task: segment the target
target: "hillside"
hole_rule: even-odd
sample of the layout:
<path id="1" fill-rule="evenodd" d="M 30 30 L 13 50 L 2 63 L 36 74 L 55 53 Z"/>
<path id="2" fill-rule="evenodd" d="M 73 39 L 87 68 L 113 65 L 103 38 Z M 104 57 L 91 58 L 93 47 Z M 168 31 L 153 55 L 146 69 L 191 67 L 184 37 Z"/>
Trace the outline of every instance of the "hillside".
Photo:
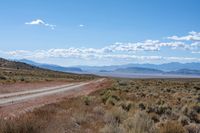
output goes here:
<path id="1" fill-rule="evenodd" d="M 0 83 L 9 82 L 14 82 L 12 83 L 19 82 L 25 82 L 44 81 L 52 81 L 56 80 L 73 81 L 82 81 L 92 79 L 95 77 L 92 75 L 81 75 L 69 73 L 54 71 L 42 68 L 41 68 L 24 63 L 20 62 L 7 60 L 2 58 L 0 58 Z"/>

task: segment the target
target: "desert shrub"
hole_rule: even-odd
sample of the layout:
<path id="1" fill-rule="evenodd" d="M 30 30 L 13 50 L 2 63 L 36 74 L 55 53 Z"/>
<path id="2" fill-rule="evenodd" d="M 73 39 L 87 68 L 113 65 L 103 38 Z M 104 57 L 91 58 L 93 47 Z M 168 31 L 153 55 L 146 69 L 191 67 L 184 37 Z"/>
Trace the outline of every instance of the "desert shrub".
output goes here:
<path id="1" fill-rule="evenodd" d="M 186 126 L 185 127 L 187 131 L 187 133 L 200 133 L 200 125 L 196 124 L 190 124 Z"/>
<path id="2" fill-rule="evenodd" d="M 84 96 L 83 99 L 85 105 L 90 105 L 93 99 L 93 97 L 89 96 Z"/>
<path id="3" fill-rule="evenodd" d="M 100 128 L 100 133 L 125 133 L 124 129 L 123 128 L 118 126 L 119 125 L 113 124 L 109 124 L 105 125 L 101 130 Z"/>
<path id="4" fill-rule="evenodd" d="M 114 106 L 115 104 L 116 106 L 117 100 L 112 97 L 109 97 L 106 102 L 106 104 L 110 104 Z"/>
<path id="5" fill-rule="evenodd" d="M 128 101 L 124 101 L 120 104 L 122 108 L 122 109 L 128 112 L 133 106 L 132 102 Z"/>
<path id="6" fill-rule="evenodd" d="M 149 114 L 151 118 L 154 122 L 154 123 L 158 123 L 160 120 L 160 116 L 155 113 L 150 113 L 152 114 Z"/>
<path id="7" fill-rule="evenodd" d="M 21 81 L 25 81 L 25 78 L 21 77 L 20 80 Z"/>
<path id="8" fill-rule="evenodd" d="M 122 109 L 118 107 L 114 107 L 112 110 L 107 112 L 104 117 L 104 122 L 105 120 L 106 124 L 114 124 L 118 125 L 122 123 L 127 117 L 127 113 Z"/>
<path id="9" fill-rule="evenodd" d="M 181 108 L 181 112 L 185 115 L 187 115 L 187 114 L 189 110 L 188 106 L 186 105 Z"/>
<path id="10" fill-rule="evenodd" d="M 178 120 L 183 126 L 188 125 L 190 123 L 190 119 L 186 116 L 185 115 L 181 115 Z"/>
<path id="11" fill-rule="evenodd" d="M 0 75 L 0 80 L 6 80 L 8 78 L 2 75 Z"/>
<path id="12" fill-rule="evenodd" d="M 184 114 L 188 117 L 189 117 L 192 122 L 200 123 L 200 119 L 199 115 L 197 111 L 198 111 L 198 108 L 193 108 L 196 106 L 192 106 L 188 107 L 183 107 L 182 110 L 183 114 Z"/>
<path id="13" fill-rule="evenodd" d="M 158 99 L 156 102 L 157 105 L 162 105 L 166 102 L 162 99 Z"/>
<path id="14" fill-rule="evenodd" d="M 120 99 L 120 97 L 116 95 L 110 95 L 106 101 L 106 104 L 116 105 L 117 103 Z"/>
<path id="15" fill-rule="evenodd" d="M 98 115 L 99 115 L 103 116 L 105 113 L 105 109 L 101 106 L 97 106 L 92 110 Z"/>
<path id="16" fill-rule="evenodd" d="M 123 124 L 124 128 L 125 129 L 127 133 L 155 133 L 157 132 L 155 127 L 154 124 L 154 123 L 148 115 L 149 114 L 144 113 L 146 112 L 141 111 L 139 112 L 137 112 L 134 116 L 129 118 L 126 120 L 125 121 Z"/>
<path id="17" fill-rule="evenodd" d="M 145 103 L 139 103 L 138 106 L 140 109 L 141 110 L 145 110 L 146 108 L 144 104 Z"/>
<path id="18" fill-rule="evenodd" d="M 101 129 L 100 130 L 101 133 L 125 133 L 124 129 L 122 129 L 124 128 L 120 126 L 123 122 L 126 118 L 127 120 L 127 115 L 125 111 L 122 109 L 118 107 L 114 107 L 112 110 L 107 112 L 104 116 L 105 126 Z"/>
<path id="19" fill-rule="evenodd" d="M 161 127 L 159 132 L 162 133 L 186 133 L 186 131 L 181 124 L 175 121 L 169 121 L 167 122 Z"/>
<path id="20" fill-rule="evenodd" d="M 89 118 L 88 114 L 81 112 L 77 113 L 79 112 L 77 112 L 73 114 L 71 119 L 72 119 L 73 122 L 79 125 L 81 125 L 87 122 L 89 122 Z"/>
<path id="21" fill-rule="evenodd" d="M 50 121 L 48 120 L 52 119 L 52 118 L 56 113 L 56 109 L 58 108 L 54 105 L 47 105 L 49 106 L 44 106 L 44 107 L 37 109 L 33 112 L 33 114 L 36 120 L 37 119 L 41 119 L 41 117 L 43 121 Z"/>
<path id="22" fill-rule="evenodd" d="M 106 90 L 108 89 L 105 90 L 100 93 L 101 97 L 103 103 L 105 104 L 110 96 L 111 96 L 111 90 Z"/>
<path id="23" fill-rule="evenodd" d="M 195 105 L 194 106 L 193 104 L 192 109 L 198 113 L 200 113 L 200 105 L 198 104 Z"/>
<path id="24" fill-rule="evenodd" d="M 147 109 L 148 114 L 149 113 L 153 112 L 160 115 L 167 114 L 169 115 L 170 113 L 171 115 L 172 109 L 169 105 L 165 104 L 161 105 L 156 105 L 148 106 Z"/>
<path id="25" fill-rule="evenodd" d="M 121 86 L 127 86 L 128 85 L 127 81 L 120 80 L 119 82 L 118 80 L 118 84 Z"/>
<path id="26" fill-rule="evenodd" d="M 39 133 L 39 122 L 35 122 L 37 121 L 33 118 L 31 117 L 23 117 L 23 118 L 12 120 L 5 120 L 1 119 L 0 122 L 0 132 L 3 133 Z"/>
<path id="27" fill-rule="evenodd" d="M 172 110 L 172 109 L 168 104 L 164 104 L 161 106 L 159 106 L 159 109 L 160 113 L 171 114 Z"/>

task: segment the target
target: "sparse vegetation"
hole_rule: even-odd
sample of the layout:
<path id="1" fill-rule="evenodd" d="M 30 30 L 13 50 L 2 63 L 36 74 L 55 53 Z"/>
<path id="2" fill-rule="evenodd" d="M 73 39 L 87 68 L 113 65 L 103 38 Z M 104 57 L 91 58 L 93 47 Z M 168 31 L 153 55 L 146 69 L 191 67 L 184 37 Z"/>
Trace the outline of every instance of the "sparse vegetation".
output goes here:
<path id="1" fill-rule="evenodd" d="M 90 80 L 95 78 L 95 76 L 91 75 L 80 75 L 76 74 L 68 73 L 53 71 L 45 69 L 40 68 L 23 63 L 20 62 L 10 61 L 0 58 L 0 84 L 4 84 L 20 82 L 29 82 L 48 81 L 56 81 L 54 80 L 62 81 L 79 81 Z"/>
<path id="2" fill-rule="evenodd" d="M 147 80 L 137 79 L 131 80 L 127 79 L 109 79 L 113 82 L 108 84 L 105 89 L 99 90 L 87 96 L 83 96 L 75 98 L 67 99 L 59 103 L 48 105 L 27 114 L 29 116 L 19 120 L 23 122 L 13 122 L 16 120 L 7 121 L 6 123 L 1 121 L 1 132 L 5 133 L 9 132 L 11 127 L 19 131 L 46 132 L 50 133 L 59 132 L 84 133 L 88 132 L 113 133 L 199 133 L 200 129 L 200 114 L 199 95 L 200 93 L 198 87 L 200 84 L 200 79 L 145 79 Z M 24 120 L 28 118 L 28 121 Z M 41 125 L 38 127 L 38 123 Z M 21 127 L 19 129 L 15 127 Z"/>

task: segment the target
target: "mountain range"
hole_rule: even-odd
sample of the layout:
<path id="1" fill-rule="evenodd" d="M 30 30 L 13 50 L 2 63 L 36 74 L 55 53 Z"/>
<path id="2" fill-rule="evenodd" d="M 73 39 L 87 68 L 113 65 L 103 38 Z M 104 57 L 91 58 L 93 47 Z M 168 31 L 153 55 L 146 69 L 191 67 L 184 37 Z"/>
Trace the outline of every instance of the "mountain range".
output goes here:
<path id="1" fill-rule="evenodd" d="M 84 73 L 94 73 L 92 74 L 107 73 L 111 72 L 114 73 L 130 73 L 135 74 L 133 73 L 150 74 L 169 74 L 188 75 L 200 75 L 200 63 L 195 62 L 189 63 L 182 63 L 174 62 L 162 64 L 129 64 L 121 65 L 101 66 L 81 66 L 65 67 L 57 65 L 49 64 L 38 63 L 30 60 L 24 59 L 20 60 L 18 60 L 18 61 L 33 65 L 34 66 L 36 66 L 42 68 L 53 70 L 65 72 Z"/>
<path id="2" fill-rule="evenodd" d="M 42 68 L 48 69 L 56 71 L 67 72 L 82 72 L 82 69 L 77 67 L 65 67 L 57 65 L 52 64 L 48 64 L 38 63 L 30 60 L 24 59 L 18 60 L 20 62 L 27 63 L 28 64 Z"/>

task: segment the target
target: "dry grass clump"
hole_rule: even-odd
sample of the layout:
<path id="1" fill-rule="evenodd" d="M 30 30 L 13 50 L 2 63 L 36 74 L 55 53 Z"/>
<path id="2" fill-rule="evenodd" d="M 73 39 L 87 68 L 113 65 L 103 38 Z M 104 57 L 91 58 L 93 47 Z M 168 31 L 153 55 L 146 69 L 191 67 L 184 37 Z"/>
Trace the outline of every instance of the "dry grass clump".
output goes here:
<path id="1" fill-rule="evenodd" d="M 40 121 L 35 119 L 31 116 L 26 116 L 28 117 L 24 117 L 13 120 L 7 120 L 1 119 L 0 122 L 0 133 L 35 133 L 39 132 L 39 128 L 38 121 Z"/>
<path id="2" fill-rule="evenodd" d="M 128 117 L 126 112 L 122 109 L 118 107 L 114 107 L 116 108 L 113 108 L 105 114 L 104 119 L 105 123 L 107 124 L 111 124 L 118 125 L 122 123 L 123 123 L 124 120 L 128 118 L 126 117 Z"/>
<path id="3" fill-rule="evenodd" d="M 185 127 L 187 131 L 187 133 L 200 133 L 200 125 L 198 124 L 199 125 L 195 124 L 190 124 L 186 126 Z"/>
<path id="4" fill-rule="evenodd" d="M 113 124 L 109 124 L 105 125 L 101 130 L 100 128 L 100 133 L 125 133 L 124 129 L 123 128 Z"/>
<path id="5" fill-rule="evenodd" d="M 11 118 L 4 118 L 0 119 L 0 133 L 40 133 L 42 130 L 48 123 L 53 117 L 56 113 L 55 106 L 50 105 L 48 106 L 43 107 L 45 108 L 41 108 L 36 110 L 32 113 L 29 113 L 25 115 L 15 118 L 9 119 Z"/>
<path id="6" fill-rule="evenodd" d="M 100 132 L 103 133 L 124 133 L 124 129 L 121 126 L 121 125 L 125 119 L 127 119 L 128 116 L 127 116 L 126 112 L 122 109 L 118 107 L 116 107 L 111 110 L 107 112 L 106 113 L 104 116 L 104 120 L 105 124 L 103 128 L 100 129 Z"/>
<path id="7" fill-rule="evenodd" d="M 97 106 L 95 107 L 94 107 L 93 111 L 96 115 L 101 116 L 103 116 L 105 113 L 105 109 L 101 106 Z"/>
<path id="8" fill-rule="evenodd" d="M 157 129 L 156 129 L 153 121 L 149 116 L 148 114 L 142 111 L 138 111 L 140 112 L 137 112 L 134 116 L 129 118 L 126 120 L 125 121 L 123 125 L 123 126 L 126 131 L 126 133 L 157 133 Z"/>
<path id="9" fill-rule="evenodd" d="M 81 125 L 85 124 L 85 123 L 90 121 L 89 116 L 89 114 L 81 112 L 82 113 L 74 113 L 72 117 L 72 121 L 76 124 Z"/>
<path id="10" fill-rule="evenodd" d="M 161 127 L 159 132 L 162 133 L 188 133 L 186 131 L 180 123 L 173 121 L 169 121 L 167 122 Z"/>

